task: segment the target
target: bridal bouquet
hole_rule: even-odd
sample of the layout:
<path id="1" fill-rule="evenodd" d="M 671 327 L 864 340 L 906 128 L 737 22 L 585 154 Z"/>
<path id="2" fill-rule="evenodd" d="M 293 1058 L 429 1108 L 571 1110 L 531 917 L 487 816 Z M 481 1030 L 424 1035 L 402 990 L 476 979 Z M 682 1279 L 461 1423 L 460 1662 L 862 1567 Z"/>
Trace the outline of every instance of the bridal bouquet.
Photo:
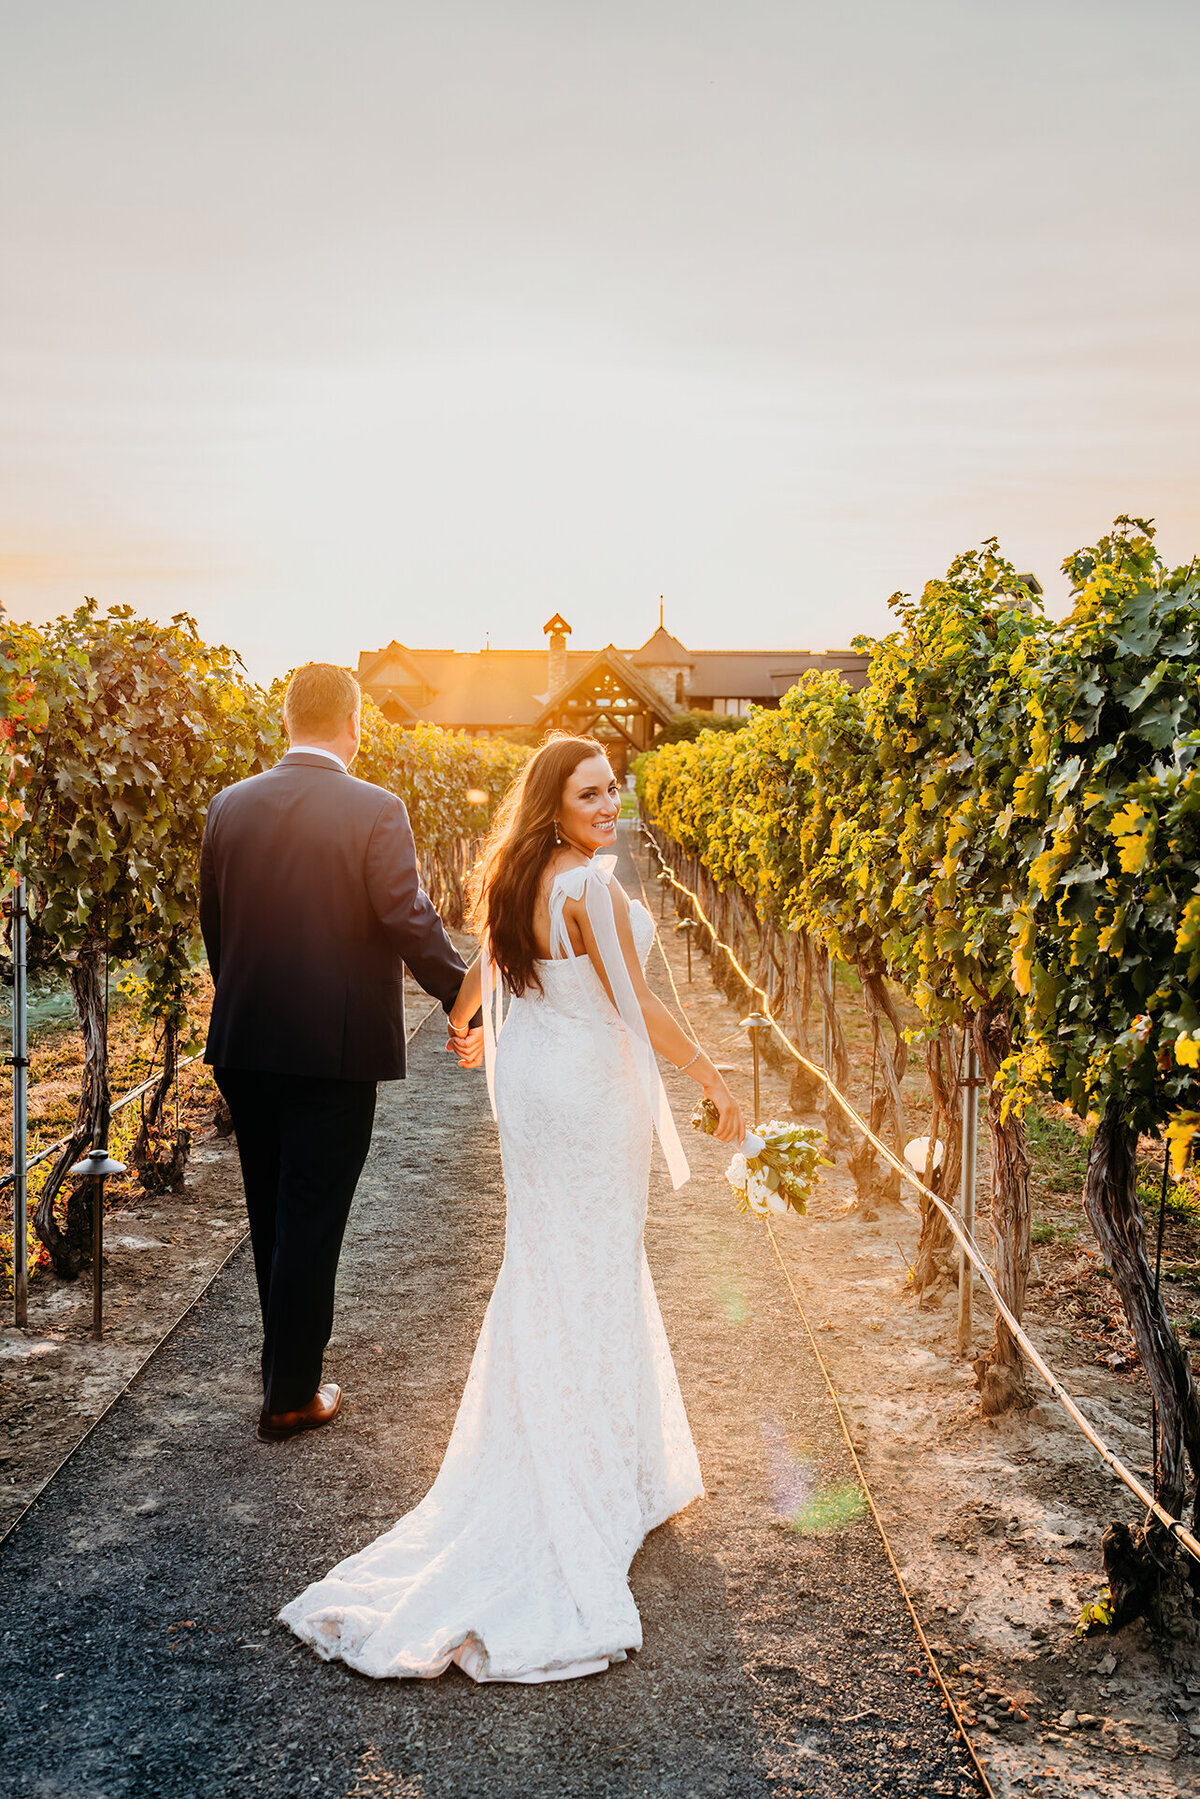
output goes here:
<path id="1" fill-rule="evenodd" d="M 740 1210 L 762 1215 L 772 1212 L 782 1214 L 791 1209 L 803 1215 L 817 1182 L 820 1168 L 833 1165 L 820 1154 L 825 1139 L 815 1127 L 789 1122 L 771 1120 L 748 1134 L 726 1170 L 726 1178 L 738 1198 Z M 692 1117 L 693 1127 L 705 1134 L 714 1134 L 718 1120 L 716 1105 L 706 1097 L 699 1102 Z"/>

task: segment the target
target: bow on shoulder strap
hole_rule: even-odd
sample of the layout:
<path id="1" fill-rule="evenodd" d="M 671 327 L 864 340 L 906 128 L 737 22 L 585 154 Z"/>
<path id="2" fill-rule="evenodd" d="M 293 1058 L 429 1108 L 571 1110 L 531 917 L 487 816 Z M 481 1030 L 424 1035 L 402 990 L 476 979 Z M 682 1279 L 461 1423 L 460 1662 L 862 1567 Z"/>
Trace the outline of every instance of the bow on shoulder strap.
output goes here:
<path id="1" fill-rule="evenodd" d="M 624 1026 L 650 1112 L 675 1190 L 691 1176 L 642 1012 L 619 940 L 610 886 L 617 858 L 596 856 L 586 864 L 567 870 L 558 876 L 550 897 L 551 948 L 555 956 L 573 956 L 563 912 L 566 899 L 583 900 L 612 997 Z M 593 989 L 580 978 L 581 987 L 593 1004 L 599 1006 Z"/>

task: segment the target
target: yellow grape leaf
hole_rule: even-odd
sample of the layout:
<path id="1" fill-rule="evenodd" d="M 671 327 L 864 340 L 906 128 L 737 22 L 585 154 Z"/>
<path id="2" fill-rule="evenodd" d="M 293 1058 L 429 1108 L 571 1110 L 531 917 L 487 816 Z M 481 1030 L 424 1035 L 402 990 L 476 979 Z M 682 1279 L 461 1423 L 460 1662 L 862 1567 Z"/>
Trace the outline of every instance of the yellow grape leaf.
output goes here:
<path id="1" fill-rule="evenodd" d="M 1174 1048 L 1176 1061 L 1182 1066 L 1194 1068 L 1200 1068 L 1200 1041 L 1182 1034 L 1176 1041 Z"/>
<path id="2" fill-rule="evenodd" d="M 1121 868 L 1124 873 L 1138 873 L 1145 865 L 1156 826 L 1155 820 L 1147 815 L 1141 806 L 1131 800 L 1110 821 L 1109 832 L 1117 844 Z"/>
<path id="3" fill-rule="evenodd" d="M 1046 781 L 1045 770 L 1034 768 L 1028 768 L 1018 775 L 1014 787 L 1013 806 L 1017 814 L 1022 816 L 1035 815 Z"/>
<path id="4" fill-rule="evenodd" d="M 1200 940 L 1200 893 L 1188 900 L 1182 912 L 1176 938 L 1175 948 L 1177 953 L 1183 953 L 1195 947 Z"/>
<path id="5" fill-rule="evenodd" d="M 1030 879 L 1040 890 L 1043 898 L 1048 898 L 1065 859 L 1063 851 L 1054 844 L 1034 860 L 1030 868 Z"/>
<path id="6" fill-rule="evenodd" d="M 1166 1140 L 1170 1155 L 1172 1173 L 1176 1180 L 1181 1179 L 1184 1174 L 1191 1142 L 1200 1130 L 1200 1113 L 1193 1111 L 1184 1111 L 1176 1115 L 1167 1125 Z"/>
<path id="7" fill-rule="evenodd" d="M 1028 996 L 1032 989 L 1032 959 L 1035 936 L 1031 922 L 1027 917 L 1019 916 L 1014 943 L 1012 958 L 1013 981 L 1021 996 Z"/>
<path id="8" fill-rule="evenodd" d="M 947 832 L 945 849 L 947 856 L 951 856 L 958 846 L 969 838 L 971 833 L 971 824 L 960 816 L 954 819 Z"/>
<path id="9" fill-rule="evenodd" d="M 1111 922 L 1100 930 L 1098 944 L 1100 951 L 1119 958 L 1123 954 L 1127 914 L 1127 907 L 1118 907 Z"/>

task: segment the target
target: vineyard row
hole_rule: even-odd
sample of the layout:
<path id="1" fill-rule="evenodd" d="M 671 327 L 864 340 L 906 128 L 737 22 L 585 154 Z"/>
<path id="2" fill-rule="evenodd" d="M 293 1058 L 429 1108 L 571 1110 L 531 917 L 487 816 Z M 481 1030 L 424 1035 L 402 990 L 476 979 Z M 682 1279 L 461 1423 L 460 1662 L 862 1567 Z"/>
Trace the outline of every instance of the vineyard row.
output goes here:
<path id="1" fill-rule="evenodd" d="M 707 733 L 646 755 L 636 768 L 640 804 L 670 860 L 807 1056 L 821 1062 L 810 1035 L 819 1014 L 835 1082 L 845 1089 L 848 1054 L 835 1000 L 835 964 L 854 968 L 872 1027 L 879 1075 L 868 1123 L 900 1155 L 907 1135 L 901 1084 L 911 1049 L 923 1049 L 944 1157 L 937 1179 L 943 1197 L 957 1191 L 965 1031 L 973 1037 L 988 1097 L 996 1284 L 1017 1319 L 1022 1318 L 1031 1254 L 1029 1168 L 1022 1114 L 1035 1093 L 1048 1093 L 1093 1125 L 1083 1200 L 1152 1388 L 1159 1423 L 1155 1491 L 1167 1510 L 1200 1522 L 1200 1400 L 1187 1352 L 1172 1328 L 1148 1257 L 1136 1178 L 1139 1136 L 1166 1138 L 1178 1176 L 1200 1121 L 1200 566 L 1164 567 L 1148 522 L 1122 518 L 1099 544 L 1067 558 L 1072 610 L 1057 622 L 992 541 L 958 559 L 917 598 L 893 596 L 897 628 L 879 642 L 855 641 L 871 655 L 869 685 L 856 693 L 831 675 L 812 674 L 736 733 Z M 826 1114 L 831 1141 L 848 1152 L 861 1208 L 869 1217 L 898 1197 L 898 1176 L 867 1142 L 850 1142 L 836 1107 Z M 1026 1371 L 1013 1335 L 1001 1318 L 980 1375 L 984 1410 L 998 1412 L 1026 1400 Z M 924 1214 L 917 1280 L 954 1278 L 948 1226 L 932 1205 Z M 905 1031 L 896 1010 L 899 991 L 917 1008 L 921 1029 Z M 812 1103 L 799 1073 L 795 1100 Z"/>

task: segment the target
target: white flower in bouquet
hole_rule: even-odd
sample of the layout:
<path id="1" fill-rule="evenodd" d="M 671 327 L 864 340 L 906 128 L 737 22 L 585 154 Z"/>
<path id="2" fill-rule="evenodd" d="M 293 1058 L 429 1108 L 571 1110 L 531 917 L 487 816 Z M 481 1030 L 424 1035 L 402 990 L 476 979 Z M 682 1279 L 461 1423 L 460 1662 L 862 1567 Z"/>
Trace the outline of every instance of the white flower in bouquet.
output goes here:
<path id="1" fill-rule="evenodd" d="M 750 1209 L 760 1215 L 765 1215 L 769 1209 L 772 1196 L 768 1184 L 761 1174 L 750 1173 L 747 1178 L 745 1188 L 745 1197 Z"/>
<path id="2" fill-rule="evenodd" d="M 748 1175 L 748 1167 L 746 1157 L 741 1154 L 735 1154 L 732 1159 L 726 1171 L 726 1178 L 734 1189 L 744 1189 Z"/>

